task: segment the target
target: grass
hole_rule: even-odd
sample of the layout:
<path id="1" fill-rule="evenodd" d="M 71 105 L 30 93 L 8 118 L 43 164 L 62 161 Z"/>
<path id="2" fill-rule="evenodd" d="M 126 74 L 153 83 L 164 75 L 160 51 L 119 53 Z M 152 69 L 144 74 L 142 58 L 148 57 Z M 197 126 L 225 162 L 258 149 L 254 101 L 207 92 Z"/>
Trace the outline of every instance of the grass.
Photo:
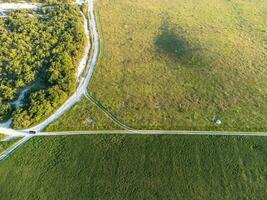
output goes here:
<path id="1" fill-rule="evenodd" d="M 106 0 L 96 1 L 96 7 L 101 33 L 101 57 L 89 88 L 90 93 L 124 123 L 135 128 L 146 129 L 210 130 L 261 131 L 267 131 L 267 101 L 266 80 L 267 74 L 265 68 L 267 63 L 265 39 L 267 30 L 266 21 L 267 17 L 264 11 L 267 6 L 266 2 L 258 0 L 252 2 L 236 0 L 235 1 L 215 0 L 211 2 L 207 0 L 201 2 L 197 1 L 165 0 L 167 1 L 153 0 L 143 1 L 117 0 L 110 2 Z M 221 119 L 222 125 L 217 127 L 213 121 L 217 118 Z"/>
<path id="2" fill-rule="evenodd" d="M 5 134 L 1 134 L 0 132 L 0 141 L 5 138 Z"/>
<path id="3" fill-rule="evenodd" d="M 6 200 L 19 199 L 114 199 L 205 199 L 255 199 L 260 200 L 266 199 L 267 174 L 266 167 L 266 155 L 267 151 L 266 144 L 266 138 L 251 137 L 191 136 L 152 136 L 122 135 L 101 135 L 97 136 L 56 137 L 36 138 L 32 139 L 5 161 L 0 163 L 0 197 Z"/>
<path id="4" fill-rule="evenodd" d="M 6 136 L 0 134 L 0 152 L 1 153 L 10 147 L 14 144 L 19 140 L 22 138 L 18 137 L 20 138 L 16 138 L 6 141 L 1 141 L 1 140 L 5 138 Z"/>
<path id="5" fill-rule="evenodd" d="M 250 130 L 257 131 L 266 130 L 267 119 L 266 82 L 266 48 L 263 43 L 266 32 L 265 13 L 266 3 L 258 0 L 252 2 L 236 0 L 232 1 L 216 0 L 212 1 L 150 0 L 145 1 L 115 0 L 111 2 L 107 0 L 97 0 L 96 6 L 101 34 L 101 49 L 100 60 L 89 89 L 90 93 L 121 120 L 130 126 L 145 129 Z M 0 197 L 6 200 L 19 199 L 189 199 L 266 199 L 267 176 L 266 163 L 266 137 L 192 136 L 98 135 L 96 136 L 78 136 L 33 138 L 6 160 L 0 163 Z M 83 99 L 62 117 L 48 127 L 47 131 L 72 130 L 81 130 L 118 129 L 115 124 L 87 100 Z M 217 116 L 224 123 L 219 127 L 215 126 L 213 121 Z"/>
<path id="6" fill-rule="evenodd" d="M 81 131 L 90 129 L 91 130 L 117 130 L 122 129 L 119 127 L 112 121 L 101 111 L 87 99 L 83 98 L 82 100 L 68 111 L 60 118 L 54 122 L 46 128 L 46 131 Z"/>

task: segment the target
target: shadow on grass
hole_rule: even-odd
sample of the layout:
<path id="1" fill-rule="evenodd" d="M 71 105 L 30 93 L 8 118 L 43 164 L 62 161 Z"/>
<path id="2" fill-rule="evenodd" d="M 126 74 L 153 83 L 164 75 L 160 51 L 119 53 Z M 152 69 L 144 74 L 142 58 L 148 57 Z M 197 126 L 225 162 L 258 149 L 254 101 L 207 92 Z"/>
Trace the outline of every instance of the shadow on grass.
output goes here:
<path id="1" fill-rule="evenodd" d="M 175 62 L 182 64 L 186 66 L 193 66 L 197 65 L 198 66 L 202 65 L 203 67 L 203 61 L 200 55 L 200 48 L 193 47 L 186 39 L 186 38 L 182 36 L 183 34 L 183 30 L 169 23 L 169 20 L 164 19 L 162 25 L 160 29 L 160 33 L 155 37 L 154 44 L 159 51 L 160 54 L 164 54 L 168 56 L 169 58 Z"/>

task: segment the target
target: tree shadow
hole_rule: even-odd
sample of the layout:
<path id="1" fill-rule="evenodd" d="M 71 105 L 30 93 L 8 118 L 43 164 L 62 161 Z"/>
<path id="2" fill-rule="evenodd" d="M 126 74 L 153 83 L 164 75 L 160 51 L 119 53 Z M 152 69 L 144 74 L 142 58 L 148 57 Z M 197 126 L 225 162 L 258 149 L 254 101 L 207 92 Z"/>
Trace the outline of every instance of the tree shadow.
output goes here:
<path id="1" fill-rule="evenodd" d="M 157 49 L 159 54 L 164 54 L 168 56 L 172 61 L 188 66 L 198 65 L 202 63 L 202 59 L 199 54 L 200 54 L 200 48 L 193 47 L 186 39 L 183 35 L 184 33 L 182 32 L 184 32 L 181 28 L 177 28 L 177 26 L 173 25 L 166 19 L 164 19 L 162 24 L 160 28 L 160 33 L 155 37 L 154 44 L 155 45 Z"/>

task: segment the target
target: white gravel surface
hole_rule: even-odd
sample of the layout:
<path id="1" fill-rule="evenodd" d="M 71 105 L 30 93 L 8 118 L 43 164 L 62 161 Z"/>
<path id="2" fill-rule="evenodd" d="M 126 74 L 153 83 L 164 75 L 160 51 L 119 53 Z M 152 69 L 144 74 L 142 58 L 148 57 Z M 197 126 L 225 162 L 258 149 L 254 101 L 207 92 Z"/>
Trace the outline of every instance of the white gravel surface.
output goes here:
<path id="1" fill-rule="evenodd" d="M 0 3 L 0 12 L 5 12 L 9 10 L 13 10 L 28 9 L 35 9 L 35 10 L 39 8 L 40 6 L 40 4 L 34 3 Z"/>
<path id="2" fill-rule="evenodd" d="M 86 68 L 89 57 L 90 46 L 89 42 L 90 34 L 88 25 L 89 25 L 88 21 L 86 17 L 83 13 L 81 13 L 83 17 L 84 21 L 84 28 L 88 42 L 87 46 L 85 50 L 84 56 L 81 61 L 78 68 L 78 78 L 79 84 L 77 89 L 75 93 L 57 110 L 48 118 L 37 126 L 24 130 L 23 132 L 31 130 L 40 131 L 42 130 L 55 120 L 57 119 L 73 106 L 75 104 L 80 100 L 83 95 L 87 90 L 87 87 L 89 82 L 91 78 L 97 61 L 99 44 L 97 43 L 99 42 L 94 13 L 94 0 L 88 0 L 90 20 L 91 24 L 90 24 L 92 31 L 93 35 L 94 46 L 94 50 L 91 61 L 89 64 L 88 73 L 87 73 L 85 78 L 82 78 L 82 74 L 83 72 Z M 8 121 L 8 122 L 0 124 L 0 127 L 5 128 L 9 128 L 11 124 L 11 120 Z M 14 134 L 14 132 L 10 132 L 6 130 L 7 135 L 8 134 Z M 84 1 L 79 1 L 79 3 L 83 2 Z"/>

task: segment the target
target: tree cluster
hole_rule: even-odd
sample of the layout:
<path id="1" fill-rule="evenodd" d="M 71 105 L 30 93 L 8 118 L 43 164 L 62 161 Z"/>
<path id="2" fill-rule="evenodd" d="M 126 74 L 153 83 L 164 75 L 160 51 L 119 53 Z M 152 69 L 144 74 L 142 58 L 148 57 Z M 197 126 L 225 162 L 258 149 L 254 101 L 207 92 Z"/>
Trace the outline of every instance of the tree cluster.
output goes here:
<path id="1" fill-rule="evenodd" d="M 76 85 L 77 64 L 83 54 L 86 41 L 83 25 L 83 20 L 78 6 L 71 4 L 53 4 L 52 8 L 44 6 L 37 11 L 39 12 L 22 10 L 18 11 L 10 11 L 8 17 L 0 19 L 0 116 L 0 121 L 4 121 L 13 115 L 13 128 L 22 128 L 30 126 L 46 118 L 51 112 L 62 104 L 67 98 L 71 94 L 75 91 Z M 33 86 L 25 98 L 22 105 L 16 110 L 12 103 L 17 99 L 21 89 L 29 86 Z"/>

